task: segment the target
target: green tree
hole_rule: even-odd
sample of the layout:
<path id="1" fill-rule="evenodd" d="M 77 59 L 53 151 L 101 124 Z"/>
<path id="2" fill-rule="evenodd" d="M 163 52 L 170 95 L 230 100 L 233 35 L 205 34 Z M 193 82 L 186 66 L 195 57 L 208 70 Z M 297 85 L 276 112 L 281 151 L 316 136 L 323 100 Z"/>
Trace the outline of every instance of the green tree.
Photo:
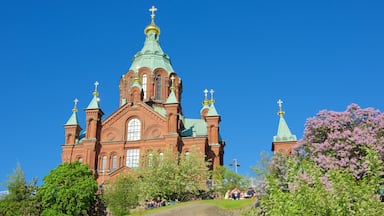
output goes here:
<path id="1" fill-rule="evenodd" d="M 256 185 L 256 193 L 259 195 L 265 194 L 266 192 L 266 177 L 270 174 L 271 170 L 271 160 L 270 156 L 267 152 L 263 151 L 260 154 L 260 160 L 258 161 L 256 166 L 251 166 L 251 170 L 253 170 L 257 175 L 254 182 Z"/>
<path id="2" fill-rule="evenodd" d="M 103 199 L 109 208 L 113 215 L 120 216 L 129 215 L 132 208 L 138 206 L 139 201 L 138 196 L 140 192 L 139 183 L 139 179 L 136 173 L 133 169 L 130 173 L 124 173 L 119 176 L 112 182 L 105 184 L 104 188 Z"/>
<path id="3" fill-rule="evenodd" d="M 4 198 L 0 200 L 0 215 L 8 216 L 19 215 L 39 215 L 38 209 L 39 205 L 35 195 L 38 189 L 37 184 L 37 179 L 35 179 L 29 183 L 26 181 L 24 172 L 23 172 L 20 164 L 18 164 L 13 174 L 8 176 L 8 179 L 6 183 L 9 194 L 4 197 Z"/>
<path id="4" fill-rule="evenodd" d="M 56 168 L 50 171 L 50 173 L 44 177 L 44 183 L 39 190 L 37 195 L 41 203 L 42 211 L 42 215 L 91 215 L 93 211 L 92 207 L 94 206 L 97 200 L 96 192 L 98 188 L 97 183 L 87 165 L 76 162 L 66 163 L 61 164 Z"/>
<path id="5" fill-rule="evenodd" d="M 210 175 L 208 168 L 209 163 L 201 156 L 202 154 L 196 149 L 191 149 L 188 154 L 176 154 L 170 151 L 165 151 L 163 155 L 159 155 L 159 153 L 154 151 L 149 151 L 142 159 L 142 165 L 139 171 L 140 172 L 141 180 L 142 200 L 154 198 L 158 196 L 168 199 L 177 199 L 180 201 L 189 200 L 191 196 L 198 195 L 200 191 L 206 190 L 206 183 Z"/>

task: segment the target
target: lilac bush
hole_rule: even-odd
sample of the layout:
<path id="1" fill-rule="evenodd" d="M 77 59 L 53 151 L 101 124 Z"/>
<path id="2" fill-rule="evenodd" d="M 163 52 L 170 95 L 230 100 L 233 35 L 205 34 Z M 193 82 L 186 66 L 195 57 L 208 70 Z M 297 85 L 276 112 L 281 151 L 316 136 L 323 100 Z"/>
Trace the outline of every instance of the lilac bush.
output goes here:
<path id="1" fill-rule="evenodd" d="M 384 114 L 379 111 L 372 108 L 361 109 L 357 104 L 350 104 L 344 112 L 327 111 L 327 110 L 320 111 L 316 116 L 307 120 L 305 127 L 303 139 L 298 142 L 298 149 L 304 150 L 308 157 L 315 161 L 315 163 L 325 171 L 331 169 L 345 168 L 353 172 L 356 179 L 360 179 L 367 171 L 367 164 L 365 158 L 367 153 L 366 151 L 367 147 L 373 149 L 377 152 L 380 159 L 384 160 Z"/>

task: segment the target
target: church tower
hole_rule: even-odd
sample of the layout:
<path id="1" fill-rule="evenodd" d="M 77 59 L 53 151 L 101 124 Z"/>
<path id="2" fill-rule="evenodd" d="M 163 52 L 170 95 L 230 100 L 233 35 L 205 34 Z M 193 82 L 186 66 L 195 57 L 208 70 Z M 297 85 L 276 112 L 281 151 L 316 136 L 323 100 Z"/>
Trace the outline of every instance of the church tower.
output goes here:
<path id="1" fill-rule="evenodd" d="M 169 149 L 176 153 L 186 154 L 193 149 L 199 149 L 202 159 L 212 162 L 211 169 L 223 164 L 225 142 L 220 133 L 220 125 L 221 117 L 218 113 L 214 104 L 213 90 L 210 91 L 210 99 L 208 99 L 208 90 L 204 91 L 203 107 L 200 111 L 198 119 L 184 117 L 182 109 L 181 97 L 182 93 L 182 80 L 172 67 L 170 57 L 161 49 L 159 39 L 160 29 L 155 23 L 155 13 L 157 9 L 153 5 L 150 9 L 151 15 L 151 22 L 144 30 L 145 37 L 144 46 L 134 56 L 130 68 L 120 77 L 119 86 L 119 107 L 113 112 L 103 119 L 104 114 L 100 106 L 98 97 L 100 84 L 96 81 L 92 99 L 85 111 L 85 131 L 81 133 L 82 129 L 77 119 L 77 106 L 78 100 L 76 100 L 72 115 L 65 125 L 65 143 L 62 147 L 62 162 L 78 161 L 88 164 L 92 170 L 99 184 L 118 175 L 122 172 L 139 167 L 141 158 L 147 151 L 152 150 L 156 151 L 160 154 Z"/>
<path id="2" fill-rule="evenodd" d="M 278 152 L 286 154 L 291 154 L 293 147 L 297 144 L 297 140 L 296 135 L 293 135 L 290 130 L 284 118 L 284 116 L 285 112 L 283 111 L 282 106 L 283 102 L 279 99 L 277 102 L 279 107 L 279 112 L 277 113 L 280 119 L 279 122 L 278 128 L 277 135 L 273 137 L 272 147 L 272 151 L 276 154 Z"/>

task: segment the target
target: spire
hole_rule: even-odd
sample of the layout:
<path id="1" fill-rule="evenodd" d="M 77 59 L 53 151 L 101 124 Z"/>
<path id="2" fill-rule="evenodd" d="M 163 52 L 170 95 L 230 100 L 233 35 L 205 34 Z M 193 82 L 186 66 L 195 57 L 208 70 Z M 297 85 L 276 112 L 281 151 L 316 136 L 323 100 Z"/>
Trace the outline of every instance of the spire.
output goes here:
<path id="1" fill-rule="evenodd" d="M 72 114 L 71 116 L 65 125 L 79 125 L 79 123 L 77 117 L 77 110 L 78 112 L 77 107 L 78 100 L 76 97 L 74 100 L 74 108 L 72 110 Z"/>
<path id="2" fill-rule="evenodd" d="M 157 9 L 155 6 L 152 6 L 149 10 L 151 13 L 151 24 L 146 27 L 144 31 L 144 32 L 146 36 L 149 32 L 153 32 L 157 34 L 158 36 L 160 33 L 160 28 L 155 24 L 154 20 L 155 16 L 155 11 L 156 13 Z"/>
<path id="3" fill-rule="evenodd" d="M 160 28 L 156 25 L 154 20 L 155 18 L 155 11 L 157 11 L 156 7 L 152 6 L 149 10 L 151 13 L 151 23 L 145 28 L 144 32 L 146 36 L 146 40 L 145 40 L 143 48 L 135 55 L 129 70 L 133 70 L 139 67 L 148 67 L 153 71 L 157 68 L 162 68 L 166 70 L 169 76 L 174 71 L 171 65 L 170 57 L 165 53 L 163 51 L 161 47 L 159 42 Z"/>
<path id="4" fill-rule="evenodd" d="M 273 137 L 273 141 L 276 142 L 296 141 L 297 141 L 296 136 L 292 134 L 284 118 L 284 116 L 285 112 L 283 111 L 282 106 L 283 103 L 281 99 L 280 98 L 277 102 L 278 106 L 279 106 L 279 110 L 277 114 L 278 114 L 280 118 L 279 122 L 277 135 Z"/>
<path id="5" fill-rule="evenodd" d="M 202 103 L 203 107 L 201 108 L 200 113 L 204 110 L 207 109 L 209 109 L 209 105 L 210 103 L 208 99 L 208 90 L 206 89 L 202 92 L 204 92 L 204 99 Z"/>
<path id="6" fill-rule="evenodd" d="M 93 92 L 93 97 L 91 101 L 86 109 L 97 109 L 101 108 L 99 106 L 99 101 L 98 94 L 99 96 L 98 87 L 99 84 L 97 80 L 94 84 L 95 86 L 95 90 Z"/>
<path id="7" fill-rule="evenodd" d="M 209 105 L 210 103 L 210 101 L 208 99 L 208 90 L 206 89 L 202 92 L 204 92 L 204 98 L 203 103 L 202 103 L 204 107 Z"/>
<path id="8" fill-rule="evenodd" d="M 210 91 L 211 97 L 209 101 L 210 107 L 209 105 L 209 110 L 207 114 L 207 116 L 219 116 L 219 115 L 215 107 L 214 103 L 215 101 L 213 97 L 214 91 L 212 88 Z"/>
<path id="9" fill-rule="evenodd" d="M 175 78 L 172 74 L 171 79 L 171 92 L 166 101 L 166 104 L 178 103 L 175 93 L 175 89 L 176 89 L 174 86 L 174 82 Z"/>

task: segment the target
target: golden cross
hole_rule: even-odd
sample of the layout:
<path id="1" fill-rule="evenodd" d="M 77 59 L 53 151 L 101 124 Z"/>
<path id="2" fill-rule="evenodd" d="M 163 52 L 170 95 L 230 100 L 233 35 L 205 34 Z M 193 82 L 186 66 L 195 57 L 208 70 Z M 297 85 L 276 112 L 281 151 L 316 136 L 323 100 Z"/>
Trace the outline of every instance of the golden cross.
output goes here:
<path id="1" fill-rule="evenodd" d="M 154 6 L 153 6 L 148 10 L 152 12 L 151 13 L 152 22 L 154 22 L 155 13 L 153 12 L 157 11 L 157 8 Z"/>

